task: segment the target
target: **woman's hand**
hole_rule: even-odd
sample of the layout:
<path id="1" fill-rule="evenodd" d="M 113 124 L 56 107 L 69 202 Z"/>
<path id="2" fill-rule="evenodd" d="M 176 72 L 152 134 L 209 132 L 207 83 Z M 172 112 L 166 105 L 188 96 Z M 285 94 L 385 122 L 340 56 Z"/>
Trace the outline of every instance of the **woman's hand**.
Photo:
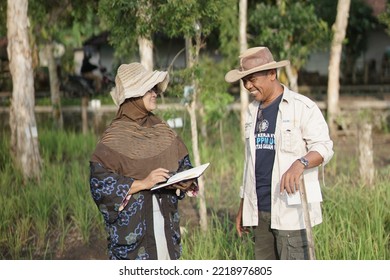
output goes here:
<path id="1" fill-rule="evenodd" d="M 169 170 L 163 168 L 159 168 L 150 172 L 149 174 L 146 178 L 142 180 L 143 186 L 144 184 L 145 189 L 150 189 L 158 183 L 165 182 L 166 182 L 169 177 L 170 177 L 169 172 Z"/>
<path id="2" fill-rule="evenodd" d="M 141 180 L 135 180 L 132 185 L 130 190 L 130 194 L 132 194 L 138 192 L 142 190 L 149 190 L 153 187 L 158 183 L 165 182 L 170 177 L 169 172 L 169 170 L 162 168 L 157 168 L 149 173 L 149 174 L 145 179 Z"/>
<path id="3" fill-rule="evenodd" d="M 167 188 L 172 189 L 180 189 L 184 191 L 185 191 L 191 187 L 191 185 L 195 183 L 196 181 L 196 179 L 187 179 L 189 180 L 184 180 L 174 184 L 170 186 L 167 186 Z"/>

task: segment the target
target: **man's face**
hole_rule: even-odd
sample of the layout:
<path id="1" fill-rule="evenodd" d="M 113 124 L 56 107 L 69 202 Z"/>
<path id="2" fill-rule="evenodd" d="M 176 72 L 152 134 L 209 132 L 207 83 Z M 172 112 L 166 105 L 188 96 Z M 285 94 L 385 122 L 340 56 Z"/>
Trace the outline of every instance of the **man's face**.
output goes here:
<path id="1" fill-rule="evenodd" d="M 260 102 L 266 102 L 272 93 L 271 91 L 270 84 L 272 72 L 273 71 L 267 70 L 264 71 L 256 72 L 242 78 L 243 84 L 244 86 L 254 98 L 256 100 Z"/>

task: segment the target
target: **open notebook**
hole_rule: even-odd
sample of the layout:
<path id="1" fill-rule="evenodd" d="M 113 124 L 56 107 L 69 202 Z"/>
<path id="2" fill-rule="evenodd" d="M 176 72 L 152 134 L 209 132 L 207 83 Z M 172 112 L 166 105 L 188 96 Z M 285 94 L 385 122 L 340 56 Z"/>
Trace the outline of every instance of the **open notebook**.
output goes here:
<path id="1" fill-rule="evenodd" d="M 166 182 L 157 184 L 150 190 L 155 190 L 164 187 L 183 181 L 200 177 L 208 167 L 211 163 L 207 163 L 178 173 L 177 173 L 169 178 Z"/>

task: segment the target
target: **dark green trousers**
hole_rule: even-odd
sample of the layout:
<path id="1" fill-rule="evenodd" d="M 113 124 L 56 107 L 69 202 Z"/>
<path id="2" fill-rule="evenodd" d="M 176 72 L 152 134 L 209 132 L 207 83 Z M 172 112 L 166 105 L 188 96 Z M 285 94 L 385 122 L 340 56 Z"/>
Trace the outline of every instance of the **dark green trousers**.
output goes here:
<path id="1" fill-rule="evenodd" d="M 260 260 L 305 260 L 309 259 L 307 238 L 306 234 L 306 230 L 281 230 L 271 229 L 271 212 L 265 212 L 259 211 L 259 221 L 258 226 L 254 228 L 255 248 L 255 259 Z"/>

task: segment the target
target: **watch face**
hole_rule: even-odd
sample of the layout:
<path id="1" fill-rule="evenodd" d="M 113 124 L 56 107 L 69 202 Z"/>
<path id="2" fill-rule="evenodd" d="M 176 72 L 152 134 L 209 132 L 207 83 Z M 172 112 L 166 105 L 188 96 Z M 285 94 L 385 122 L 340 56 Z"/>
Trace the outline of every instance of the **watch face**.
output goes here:
<path id="1" fill-rule="evenodd" d="M 303 157 L 299 159 L 302 164 L 306 167 L 308 167 L 308 160 L 305 158 Z"/>

